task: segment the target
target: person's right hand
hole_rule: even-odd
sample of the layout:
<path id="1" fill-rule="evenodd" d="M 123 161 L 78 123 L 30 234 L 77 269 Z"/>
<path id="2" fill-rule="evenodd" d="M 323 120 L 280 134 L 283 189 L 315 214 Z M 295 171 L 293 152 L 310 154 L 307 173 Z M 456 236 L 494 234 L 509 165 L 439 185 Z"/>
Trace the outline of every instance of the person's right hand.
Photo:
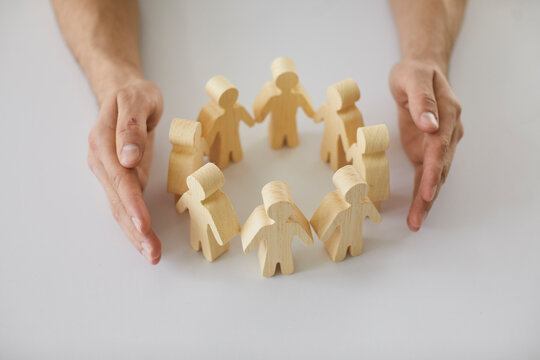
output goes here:
<path id="1" fill-rule="evenodd" d="M 163 102 L 161 93 L 156 85 L 146 80 L 136 79 L 114 89 L 101 98 L 99 117 L 88 138 L 89 142 L 88 165 L 101 183 L 107 195 L 112 213 L 126 235 L 138 251 L 152 264 L 157 264 L 161 256 L 161 243 L 151 227 L 150 216 L 142 197 L 142 191 L 147 183 L 153 151 L 154 131 L 163 111 Z"/>

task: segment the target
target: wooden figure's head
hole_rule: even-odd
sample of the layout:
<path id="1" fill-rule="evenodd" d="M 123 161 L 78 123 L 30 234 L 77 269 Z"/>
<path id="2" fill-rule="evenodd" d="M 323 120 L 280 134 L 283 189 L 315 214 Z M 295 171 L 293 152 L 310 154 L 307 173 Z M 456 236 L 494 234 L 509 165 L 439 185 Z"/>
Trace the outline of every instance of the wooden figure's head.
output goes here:
<path id="1" fill-rule="evenodd" d="M 274 60 L 271 65 L 271 69 L 274 81 L 277 87 L 283 91 L 287 91 L 291 89 L 297 85 L 299 80 L 293 60 L 287 57 L 279 57 Z"/>
<path id="2" fill-rule="evenodd" d="M 263 204 L 268 217 L 277 222 L 285 222 L 293 213 L 294 209 L 290 192 L 288 185 L 284 182 L 280 181 L 273 181 L 266 184 L 262 189 Z"/>
<path id="3" fill-rule="evenodd" d="M 367 153 L 373 153 L 382 151 L 386 151 L 388 149 L 390 140 L 387 126 L 383 124 L 379 125 L 376 125 L 364 127 L 359 127 L 357 130 L 357 145 L 359 150 L 362 154 Z"/>
<path id="4" fill-rule="evenodd" d="M 169 141 L 175 148 L 188 151 L 195 149 L 200 147 L 202 132 L 201 123 L 194 121 L 176 118 L 172 121 L 169 133 Z"/>
<path id="5" fill-rule="evenodd" d="M 187 186 L 193 197 L 201 201 L 208 198 L 223 186 L 225 182 L 224 176 L 220 169 L 214 163 L 207 163 L 187 177 Z"/>
<path id="6" fill-rule="evenodd" d="M 358 204 L 365 199 L 368 193 L 368 186 L 365 180 L 352 165 L 346 165 L 336 171 L 333 177 L 333 182 L 343 198 L 351 205 Z"/>
<path id="7" fill-rule="evenodd" d="M 231 108 L 236 102 L 238 98 L 239 93 L 237 88 L 227 79 L 224 76 L 218 75 L 211 78 L 206 84 L 205 89 L 207 93 L 213 101 L 217 103 L 223 108 Z"/>
<path id="8" fill-rule="evenodd" d="M 332 85 L 327 88 L 327 95 L 328 101 L 332 108 L 337 111 L 345 109 L 355 104 L 360 98 L 360 91 L 358 86 L 356 82 L 352 79 L 346 79 Z"/>

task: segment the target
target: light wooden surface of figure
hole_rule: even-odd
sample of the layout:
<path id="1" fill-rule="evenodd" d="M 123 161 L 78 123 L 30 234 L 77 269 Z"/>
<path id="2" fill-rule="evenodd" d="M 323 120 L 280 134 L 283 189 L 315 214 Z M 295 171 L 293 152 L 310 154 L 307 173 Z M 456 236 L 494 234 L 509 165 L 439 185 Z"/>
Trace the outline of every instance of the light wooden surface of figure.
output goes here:
<path id="1" fill-rule="evenodd" d="M 190 243 L 193 249 L 197 251 L 202 250 L 203 256 L 209 261 L 213 261 L 229 249 L 229 242 L 241 229 L 236 214 L 228 197 L 221 189 L 225 182 L 224 176 L 218 167 L 212 163 L 207 163 L 187 178 L 188 191 L 183 194 L 176 206 L 180 213 L 189 210 L 191 223 L 190 232 Z"/>
<path id="2" fill-rule="evenodd" d="M 228 166 L 230 161 L 237 162 L 243 158 L 242 148 L 239 133 L 239 124 L 241 120 L 250 127 L 254 126 L 254 121 L 252 117 L 244 107 L 237 103 L 239 92 L 225 77 L 219 75 L 211 78 L 207 83 L 205 89 L 211 99 L 208 103 L 204 105 L 198 117 L 198 121 L 202 124 L 203 135 L 210 148 L 209 155 L 209 160 L 217 165 L 222 169 Z"/>
<path id="3" fill-rule="evenodd" d="M 292 240 L 296 235 L 305 245 L 313 245 L 313 240 L 310 226 L 307 219 L 292 201 L 288 185 L 280 181 L 274 181 L 265 185 L 262 190 L 263 203 L 254 210 L 248 218 L 242 228 L 241 236 L 244 252 L 249 253 L 259 246 L 258 256 L 263 277 L 272 277 L 279 266 L 282 274 L 290 274 L 294 272 L 294 264 L 291 246 Z"/>
<path id="4" fill-rule="evenodd" d="M 169 134 L 169 140 L 172 145 L 169 161 L 167 187 L 167 191 L 175 195 L 175 203 L 187 189 L 186 178 L 204 164 L 204 155 L 208 153 L 208 148 L 206 142 L 202 136 L 202 132 L 200 123 L 189 120 L 175 118 L 171 123 Z"/>
<path id="5" fill-rule="evenodd" d="M 324 127 L 323 138 L 320 151 L 320 155 L 322 160 L 330 163 L 331 168 L 335 171 L 347 164 L 346 153 L 349 148 L 356 140 L 356 134 L 357 128 L 364 126 L 362 115 L 355 104 L 360 98 L 360 91 L 356 82 L 352 79 L 347 79 L 327 87 L 327 95 L 328 101 L 322 105 L 315 114 L 314 118 L 315 122 L 324 121 Z"/>
<path id="6" fill-rule="evenodd" d="M 307 92 L 299 81 L 294 62 L 290 58 L 284 57 L 276 58 L 272 63 L 271 68 L 273 80 L 266 83 L 254 102 L 253 108 L 255 121 L 261 123 L 270 112 L 270 122 L 268 130 L 269 140 L 271 148 L 276 149 L 280 148 L 285 145 L 292 147 L 296 147 L 299 143 L 298 133 L 296 119 L 297 110 L 300 106 L 308 117 L 312 118 L 314 114 L 313 106 Z"/>
<path id="7" fill-rule="evenodd" d="M 366 181 L 369 187 L 368 195 L 369 199 L 373 202 L 380 212 L 381 201 L 390 198 L 390 191 L 389 166 L 386 151 L 389 147 L 390 140 L 387 126 L 383 124 L 358 128 L 357 133 L 357 142 L 353 144 L 347 153 L 347 157 L 359 173 Z"/>
<path id="8" fill-rule="evenodd" d="M 333 181 L 337 189 L 326 195 L 310 220 L 314 230 L 324 245 L 331 259 L 335 262 L 339 262 L 345 259 L 348 251 L 351 256 L 357 256 L 361 254 L 363 249 L 363 242 L 362 227 L 364 218 L 368 217 L 377 224 L 382 220 L 379 213 L 367 196 L 368 186 L 364 180 L 352 165 L 345 165 L 334 174 Z"/>

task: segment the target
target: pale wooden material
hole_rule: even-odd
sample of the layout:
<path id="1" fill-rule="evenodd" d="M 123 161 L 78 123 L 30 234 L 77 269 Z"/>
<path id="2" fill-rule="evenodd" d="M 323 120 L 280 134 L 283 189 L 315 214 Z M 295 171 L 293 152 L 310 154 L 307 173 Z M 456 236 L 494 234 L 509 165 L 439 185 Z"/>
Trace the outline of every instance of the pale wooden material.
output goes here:
<path id="1" fill-rule="evenodd" d="M 180 196 L 187 190 L 186 178 L 204 164 L 204 156 L 208 151 L 208 147 L 205 140 L 202 137 L 201 124 L 197 122 L 183 119 L 175 118 L 171 124 L 169 134 L 169 140 L 172 145 L 172 149 L 170 154 L 169 163 L 167 187 L 167 192 L 175 194 L 176 198 Z"/>
<path id="2" fill-rule="evenodd" d="M 203 256 L 209 261 L 213 261 L 229 249 L 229 242 L 241 229 L 236 214 L 228 197 L 221 189 L 225 181 L 224 175 L 214 163 L 207 163 L 187 178 L 188 191 L 183 194 L 176 206 L 180 213 L 189 210 L 191 220 L 190 241 L 192 248 L 197 251 L 202 250 Z"/>
<path id="3" fill-rule="evenodd" d="M 378 210 L 380 210 L 380 202 L 390 197 L 389 166 L 386 151 L 389 147 L 390 140 L 387 126 L 383 124 L 359 128 L 357 134 L 357 142 L 353 144 L 347 153 L 348 160 L 352 160 L 353 165 L 359 173 L 366 181 L 369 187 L 368 197 L 374 203 Z"/>
<path id="4" fill-rule="evenodd" d="M 244 253 L 252 252 L 260 243 L 258 256 L 263 276 L 270 277 L 274 275 L 278 264 L 283 274 L 290 274 L 294 272 L 294 267 L 291 243 L 294 236 L 298 237 L 304 244 L 309 245 L 313 244 L 311 229 L 308 221 L 292 200 L 288 185 L 280 181 L 274 181 L 265 185 L 262 190 L 263 203 L 254 210 L 242 227 L 241 236 Z"/>
<path id="5" fill-rule="evenodd" d="M 204 105 L 197 120 L 202 124 L 203 136 L 210 147 L 209 160 L 223 169 L 229 165 L 229 161 L 237 162 L 241 160 L 243 156 L 239 133 L 239 124 L 241 120 L 251 128 L 254 124 L 254 120 L 245 108 L 237 103 L 238 95 L 238 91 L 224 76 L 214 76 L 207 83 L 205 89 L 207 93 L 210 97 L 211 101 Z"/>
<path id="6" fill-rule="evenodd" d="M 349 251 L 351 256 L 356 256 L 362 253 L 363 248 L 362 229 L 364 218 L 369 216 L 374 223 L 379 223 L 382 219 L 379 213 L 367 196 L 368 186 L 353 166 L 346 165 L 334 174 L 333 181 L 337 189 L 326 195 L 310 220 L 314 230 L 324 244 L 331 259 L 335 262 L 343 261 Z"/>
<path id="7" fill-rule="evenodd" d="M 328 87 L 327 92 L 328 101 L 322 105 L 315 114 L 314 119 L 315 122 L 324 121 L 324 128 L 323 139 L 320 151 L 320 155 L 323 161 L 330 162 L 331 168 L 335 171 L 347 164 L 346 153 L 349 148 L 356 140 L 356 134 L 357 128 L 364 126 L 362 115 L 354 103 L 360 99 L 360 91 L 356 82 L 352 79 L 346 79 Z"/>
<path id="8" fill-rule="evenodd" d="M 308 117 L 312 118 L 314 114 L 313 106 L 309 97 L 303 86 L 299 81 L 294 62 L 289 58 L 285 57 L 276 58 L 272 63 L 271 68 L 273 80 L 266 83 L 256 99 L 253 106 L 255 121 L 261 123 L 270 112 L 269 139 L 271 148 L 276 149 L 280 148 L 285 144 L 291 147 L 296 147 L 299 143 L 296 119 L 297 110 L 300 106 Z"/>

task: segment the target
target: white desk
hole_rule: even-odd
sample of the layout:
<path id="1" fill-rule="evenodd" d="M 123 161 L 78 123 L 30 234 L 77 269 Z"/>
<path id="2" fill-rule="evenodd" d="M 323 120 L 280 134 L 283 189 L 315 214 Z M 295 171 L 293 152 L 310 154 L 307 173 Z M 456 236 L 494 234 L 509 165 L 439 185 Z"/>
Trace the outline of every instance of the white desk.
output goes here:
<path id="1" fill-rule="evenodd" d="M 64 44 L 48 2 L 5 1 L 0 4 L 0 114 L 2 118 L 1 146 L 0 359 L 193 359 L 213 358 L 280 359 L 358 358 L 371 359 L 534 359 L 540 358 L 540 140 L 540 41 L 539 2 L 529 1 L 471 1 L 452 61 L 451 80 L 464 109 L 465 136 L 458 149 L 450 176 L 421 232 L 409 233 L 405 221 L 412 190 L 413 172 L 400 146 L 396 124 L 396 109 L 387 86 L 389 69 L 399 58 L 395 29 L 387 2 L 325 1 L 195 1 L 142 3 L 142 43 L 145 73 L 163 89 L 166 107 L 157 135 L 157 144 L 150 183 L 145 195 L 156 231 L 163 243 L 162 263 L 153 268 L 134 250 L 110 215 L 104 192 L 86 166 L 87 134 L 97 115 L 97 107 L 86 80 Z M 240 90 L 239 101 L 249 108 L 264 82 L 271 79 L 270 62 L 283 54 L 295 59 L 300 78 L 317 106 L 325 100 L 326 86 L 350 76 L 359 82 L 362 94 L 359 105 L 367 124 L 387 123 L 391 133 L 390 158 L 392 199 L 384 203 L 384 221 L 378 225 L 365 221 L 365 254 L 338 264 L 331 263 L 318 239 L 312 247 L 294 243 L 296 274 L 265 279 L 260 274 L 256 254 L 243 255 L 238 237 L 233 240 L 230 251 L 214 263 L 208 263 L 188 246 L 189 217 L 177 215 L 165 188 L 169 150 L 167 131 L 172 117 L 194 119 L 207 99 L 203 85 L 213 74 L 225 74 Z M 240 127 L 246 159 L 226 169 L 226 190 L 242 222 L 261 201 L 260 189 L 267 181 L 280 179 L 289 183 L 295 201 L 309 218 L 324 195 L 333 188 L 330 169 L 318 157 L 322 128 L 300 114 L 301 147 L 272 152 L 267 145 L 267 124 Z"/>

